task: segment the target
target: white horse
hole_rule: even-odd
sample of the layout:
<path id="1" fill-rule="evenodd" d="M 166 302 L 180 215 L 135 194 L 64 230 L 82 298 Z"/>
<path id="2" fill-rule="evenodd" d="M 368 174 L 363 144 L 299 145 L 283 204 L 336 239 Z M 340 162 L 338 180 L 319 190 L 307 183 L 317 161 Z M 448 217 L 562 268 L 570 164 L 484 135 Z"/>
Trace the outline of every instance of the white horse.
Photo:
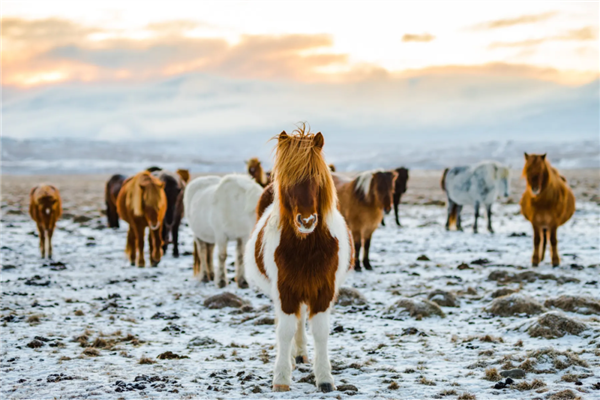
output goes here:
<path id="1" fill-rule="evenodd" d="M 474 233 L 478 233 L 479 204 L 484 204 L 486 208 L 488 221 L 488 232 L 494 233 L 491 222 L 492 205 L 500 195 L 509 197 L 509 184 L 510 172 L 509 168 L 495 161 L 485 161 L 471 166 L 458 166 L 444 171 L 441 183 L 442 189 L 446 192 L 448 203 L 446 230 L 450 230 L 450 225 L 455 222 L 457 230 L 462 230 L 460 213 L 464 205 L 473 205 L 475 210 Z"/>
<path id="2" fill-rule="evenodd" d="M 263 190 L 250 176 L 242 175 L 228 175 L 222 178 L 211 176 L 197 178 L 187 185 L 184 197 L 184 205 L 189 223 L 194 235 L 195 244 L 200 256 L 199 272 L 195 267 L 194 275 L 199 274 L 198 278 L 203 281 L 208 281 L 212 275 L 212 253 L 215 243 L 218 248 L 219 265 L 216 274 L 215 280 L 220 288 L 227 285 L 226 272 L 227 242 L 234 239 L 237 243 L 235 264 L 236 268 L 236 282 L 240 288 L 248 287 L 244 274 L 243 255 L 245 245 L 251 233 L 256 221 L 256 207 Z"/>

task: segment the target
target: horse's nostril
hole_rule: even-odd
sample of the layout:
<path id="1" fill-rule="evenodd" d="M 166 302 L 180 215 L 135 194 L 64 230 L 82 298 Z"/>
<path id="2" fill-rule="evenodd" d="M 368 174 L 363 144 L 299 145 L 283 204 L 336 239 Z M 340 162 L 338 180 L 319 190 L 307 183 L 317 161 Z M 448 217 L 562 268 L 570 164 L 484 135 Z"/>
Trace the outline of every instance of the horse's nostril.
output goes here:
<path id="1" fill-rule="evenodd" d="M 297 214 L 297 221 L 300 225 L 304 225 L 303 224 L 302 218 L 300 214 Z"/>

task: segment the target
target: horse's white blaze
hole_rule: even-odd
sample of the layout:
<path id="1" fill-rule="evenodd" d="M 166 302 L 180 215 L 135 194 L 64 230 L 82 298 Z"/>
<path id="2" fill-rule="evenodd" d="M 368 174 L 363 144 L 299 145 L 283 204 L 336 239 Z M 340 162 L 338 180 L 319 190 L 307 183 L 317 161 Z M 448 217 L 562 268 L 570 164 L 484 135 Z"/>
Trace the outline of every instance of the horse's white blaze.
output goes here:
<path id="1" fill-rule="evenodd" d="M 48 216 L 51 212 L 51 209 L 50 208 L 46 208 L 45 211 L 45 212 Z"/>
<path id="2" fill-rule="evenodd" d="M 225 275 L 226 248 L 228 240 L 240 240 L 245 243 L 253 229 L 256 219 L 255 209 L 263 189 L 249 175 L 228 175 L 222 178 L 216 177 L 203 177 L 195 179 L 187 185 L 184 195 L 184 206 L 186 210 L 186 214 L 195 237 L 201 241 L 218 245 L 219 265 L 216 272 L 217 280 L 226 280 Z M 236 276 L 243 277 L 243 265 L 236 261 Z M 243 258 L 243 248 L 239 246 L 236 260 Z"/>

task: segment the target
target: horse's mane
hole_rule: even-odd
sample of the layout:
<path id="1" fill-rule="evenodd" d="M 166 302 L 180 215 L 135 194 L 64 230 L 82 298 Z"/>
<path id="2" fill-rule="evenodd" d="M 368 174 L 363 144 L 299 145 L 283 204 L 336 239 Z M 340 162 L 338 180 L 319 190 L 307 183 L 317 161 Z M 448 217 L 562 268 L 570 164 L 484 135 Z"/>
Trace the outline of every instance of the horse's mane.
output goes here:
<path id="1" fill-rule="evenodd" d="M 321 148 L 314 146 L 313 141 L 315 135 L 303 124 L 286 137 L 277 136 L 274 138 L 279 138 L 275 151 L 275 160 L 272 175 L 275 187 L 282 188 L 291 187 L 308 180 L 314 180 L 320 188 L 319 203 L 324 216 L 337 206 L 337 197 L 333 180 L 328 166 L 323 156 Z"/>
<path id="2" fill-rule="evenodd" d="M 137 174 L 133 179 L 131 183 L 132 187 L 129 193 L 129 206 L 133 208 L 134 214 L 136 216 L 144 216 L 143 206 L 144 202 L 145 204 L 152 207 L 161 208 L 164 200 L 160 193 L 163 189 L 163 183 L 157 178 L 151 175 L 149 171 L 144 171 Z M 146 182 L 145 189 L 142 189 L 141 184 Z"/>
<path id="3" fill-rule="evenodd" d="M 372 179 L 374 174 L 378 172 L 382 172 L 382 169 L 376 169 L 374 170 L 366 171 L 359 174 L 354 180 L 354 188 L 356 193 L 359 198 L 364 200 L 369 196 Z"/>
<path id="4" fill-rule="evenodd" d="M 260 180 L 259 184 L 264 185 L 266 181 L 267 182 L 268 179 L 266 173 L 262 167 L 262 165 L 259 159 L 255 157 L 252 158 L 247 161 L 247 165 L 248 169 L 253 166 L 255 167 L 257 172 L 258 172 L 258 180 Z"/>

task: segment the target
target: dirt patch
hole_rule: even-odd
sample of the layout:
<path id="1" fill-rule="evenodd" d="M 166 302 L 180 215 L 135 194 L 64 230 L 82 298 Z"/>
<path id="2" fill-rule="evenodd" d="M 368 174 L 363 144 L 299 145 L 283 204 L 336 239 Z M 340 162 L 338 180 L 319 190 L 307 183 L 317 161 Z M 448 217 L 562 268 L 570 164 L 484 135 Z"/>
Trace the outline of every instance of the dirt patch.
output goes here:
<path id="1" fill-rule="evenodd" d="M 367 302 L 366 298 L 357 290 L 353 288 L 342 287 L 339 291 L 336 304 L 344 307 L 348 306 L 357 305 L 365 305 Z"/>
<path id="2" fill-rule="evenodd" d="M 459 307 L 457 299 L 454 293 L 438 289 L 433 291 L 428 294 L 428 300 L 435 303 L 440 306 L 445 307 Z"/>
<path id="3" fill-rule="evenodd" d="M 541 313 L 545 311 L 545 308 L 533 298 L 518 293 L 514 293 L 509 295 L 499 297 L 493 300 L 485 310 L 486 311 L 492 314 L 505 317 L 522 314 L 532 315 Z"/>
<path id="4" fill-rule="evenodd" d="M 408 315 L 417 319 L 425 318 L 435 316 L 445 317 L 445 315 L 441 308 L 436 303 L 426 300 L 417 300 L 406 298 L 402 298 L 395 303 L 386 310 L 385 315 L 391 319 L 401 319 Z"/>
<path id="5" fill-rule="evenodd" d="M 558 308 L 570 312 L 574 312 L 586 315 L 596 314 L 600 315 L 600 301 L 588 296 L 577 296 L 563 295 L 556 298 L 548 299 L 545 301 L 544 305 L 549 308 Z"/>
<path id="6" fill-rule="evenodd" d="M 531 337 L 542 337 L 548 339 L 550 339 L 562 337 L 567 334 L 578 335 L 587 329 L 586 324 L 573 318 L 569 318 L 561 312 L 555 311 L 551 311 L 540 316 L 537 321 L 530 326 L 527 331 Z"/>
<path id="7" fill-rule="evenodd" d="M 220 309 L 228 307 L 235 308 L 240 308 L 250 303 L 242 299 L 238 296 L 229 292 L 225 292 L 208 298 L 204 302 L 204 306 L 210 309 Z"/>

